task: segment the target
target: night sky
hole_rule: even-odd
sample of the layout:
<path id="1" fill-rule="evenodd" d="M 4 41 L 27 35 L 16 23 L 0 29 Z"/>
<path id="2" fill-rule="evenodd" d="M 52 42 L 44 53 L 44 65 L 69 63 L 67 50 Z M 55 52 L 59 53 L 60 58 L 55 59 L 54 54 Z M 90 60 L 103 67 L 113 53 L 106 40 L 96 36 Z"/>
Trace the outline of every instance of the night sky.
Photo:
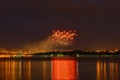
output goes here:
<path id="1" fill-rule="evenodd" d="M 66 29 L 64 30 L 76 29 L 78 35 L 75 39 L 74 44 L 71 48 L 76 49 L 86 50 L 105 49 L 116 49 L 116 48 L 120 49 L 120 0 L 0 0 L 0 47 L 11 48 L 17 48 L 21 47 L 26 44 L 31 43 L 33 43 L 37 41 L 43 40 L 49 36 L 52 32 L 52 30 L 60 29 L 62 30 Z"/>

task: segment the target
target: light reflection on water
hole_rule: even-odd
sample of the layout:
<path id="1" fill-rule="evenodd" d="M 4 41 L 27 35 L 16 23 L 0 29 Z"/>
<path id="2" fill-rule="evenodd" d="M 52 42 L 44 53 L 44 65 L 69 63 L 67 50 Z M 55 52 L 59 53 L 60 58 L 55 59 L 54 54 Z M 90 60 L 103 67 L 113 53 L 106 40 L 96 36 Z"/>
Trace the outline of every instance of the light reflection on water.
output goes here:
<path id="1" fill-rule="evenodd" d="M 97 75 L 97 80 L 119 80 L 118 77 L 119 74 L 118 71 L 119 73 L 118 68 L 118 63 L 116 62 L 109 62 L 101 61 L 97 61 L 97 66 L 96 64 L 97 73 L 96 71 Z M 109 76 L 109 77 L 108 78 L 108 76 Z"/>
<path id="2" fill-rule="evenodd" d="M 0 80 L 22 80 L 22 78 L 26 79 L 27 80 L 31 80 L 31 62 L 29 61 L 13 60 L 0 60 Z"/>
<path id="3" fill-rule="evenodd" d="M 96 59 L 77 59 L 71 58 L 73 59 L 67 58 L 56 58 L 52 59 L 33 59 L 0 59 L 0 80 L 119 80 L 120 78 L 120 69 L 119 63 L 120 65 L 120 60 L 116 60 L 102 59 L 104 60 Z"/>
<path id="4" fill-rule="evenodd" d="M 52 80 L 77 80 L 77 73 L 78 75 L 77 70 L 77 63 L 76 59 L 61 59 L 56 58 L 52 59 L 52 68 L 51 66 L 52 70 L 52 74 L 51 77 L 52 75 Z"/>

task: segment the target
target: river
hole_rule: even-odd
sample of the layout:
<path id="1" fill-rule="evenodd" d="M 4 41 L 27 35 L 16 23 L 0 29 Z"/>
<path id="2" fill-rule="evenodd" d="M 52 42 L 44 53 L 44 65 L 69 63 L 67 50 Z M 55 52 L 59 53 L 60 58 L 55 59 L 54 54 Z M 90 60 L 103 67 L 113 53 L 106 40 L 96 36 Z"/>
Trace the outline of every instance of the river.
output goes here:
<path id="1" fill-rule="evenodd" d="M 77 58 L 79 59 L 73 58 L 60 58 L 44 59 L 40 59 L 36 58 L 38 59 L 0 59 L 0 80 L 120 80 L 120 60 L 118 59 L 102 59 L 84 58 Z"/>

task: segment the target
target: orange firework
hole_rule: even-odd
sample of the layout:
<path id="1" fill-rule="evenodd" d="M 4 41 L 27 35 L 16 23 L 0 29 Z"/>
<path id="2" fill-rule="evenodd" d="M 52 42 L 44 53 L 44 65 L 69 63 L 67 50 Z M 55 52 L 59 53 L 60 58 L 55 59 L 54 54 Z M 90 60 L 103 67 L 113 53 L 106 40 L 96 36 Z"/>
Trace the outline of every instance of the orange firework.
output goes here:
<path id="1" fill-rule="evenodd" d="M 75 30 L 71 30 L 67 31 L 63 30 L 65 31 L 55 30 L 57 31 L 53 31 L 52 40 L 57 41 L 67 42 L 70 41 L 74 40 L 74 37 L 77 35 Z"/>

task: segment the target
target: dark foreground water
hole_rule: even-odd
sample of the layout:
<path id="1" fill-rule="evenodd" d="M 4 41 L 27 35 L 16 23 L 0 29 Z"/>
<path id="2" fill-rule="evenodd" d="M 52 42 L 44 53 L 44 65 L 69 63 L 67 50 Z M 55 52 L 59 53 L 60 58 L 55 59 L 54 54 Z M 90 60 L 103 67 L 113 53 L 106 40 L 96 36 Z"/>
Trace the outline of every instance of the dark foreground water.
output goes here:
<path id="1" fill-rule="evenodd" d="M 51 59 L 0 59 L 0 80 L 120 80 L 120 60 L 118 59 L 110 60 L 112 59 L 87 59 L 89 58 L 84 59 L 66 58 L 55 58 Z"/>

